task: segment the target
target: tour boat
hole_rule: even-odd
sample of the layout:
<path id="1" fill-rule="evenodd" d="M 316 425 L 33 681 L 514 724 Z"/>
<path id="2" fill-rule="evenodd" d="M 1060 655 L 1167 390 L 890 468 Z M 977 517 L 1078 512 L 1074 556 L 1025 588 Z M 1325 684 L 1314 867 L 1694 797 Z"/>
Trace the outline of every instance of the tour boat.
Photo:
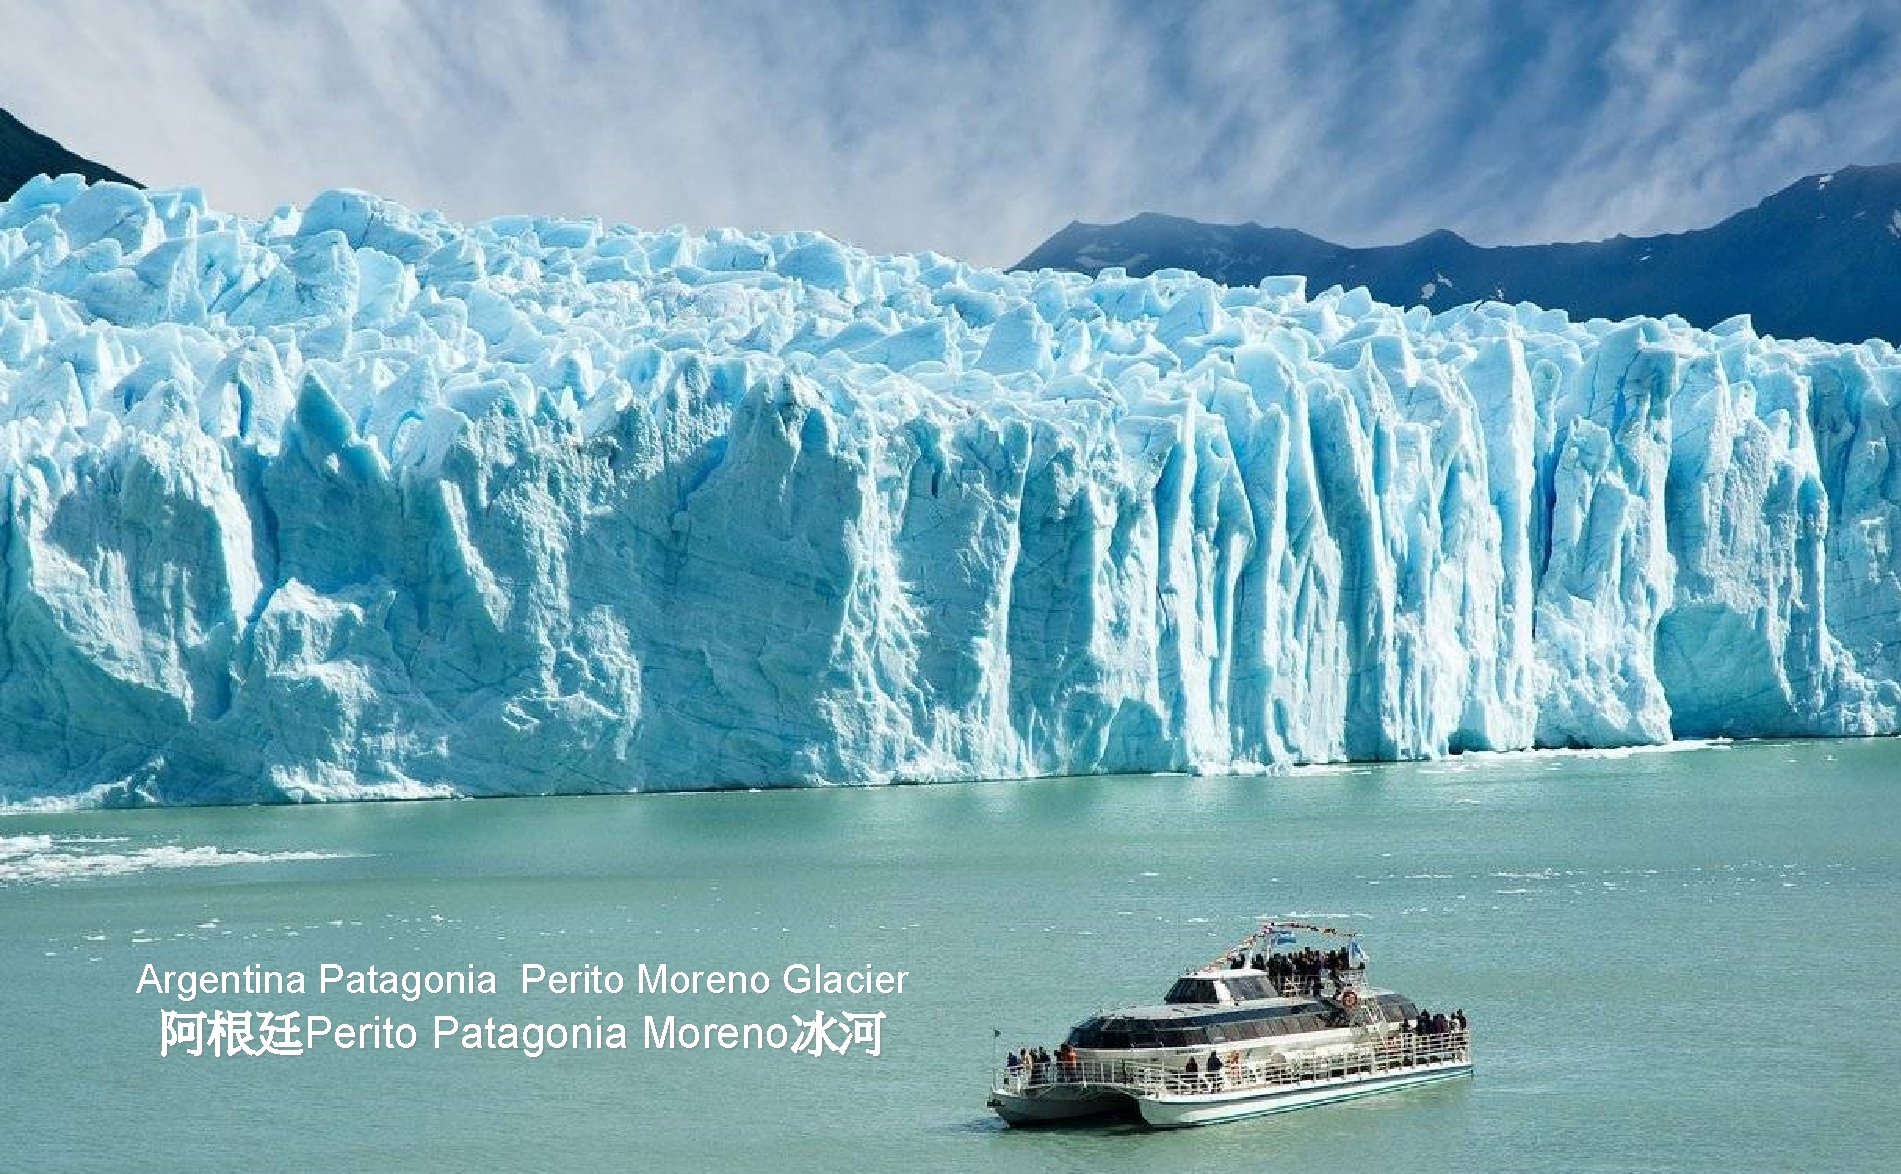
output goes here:
<path id="1" fill-rule="evenodd" d="M 1135 1116 L 1153 1128 L 1175 1128 L 1266 1115 L 1470 1076 L 1473 1071 L 1465 1016 L 1427 1015 L 1403 995 L 1367 984 L 1364 954 L 1353 933 L 1322 925 L 1275 921 L 1264 925 L 1218 963 L 1191 971 L 1173 984 L 1161 1005 L 1128 1008 L 1091 1017 L 1074 1028 L 1060 1049 L 1045 1056 L 1015 1054 L 993 1081 L 988 1104 L 1011 1126 L 1072 1122 L 1094 1117 Z"/>

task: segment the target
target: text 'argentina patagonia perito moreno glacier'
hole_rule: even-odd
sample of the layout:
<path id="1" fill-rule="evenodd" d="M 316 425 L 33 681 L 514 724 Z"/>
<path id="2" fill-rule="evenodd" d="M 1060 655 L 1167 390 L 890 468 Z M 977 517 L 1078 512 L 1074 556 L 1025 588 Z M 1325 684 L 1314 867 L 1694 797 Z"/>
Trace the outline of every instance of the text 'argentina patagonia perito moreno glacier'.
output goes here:
<path id="1" fill-rule="evenodd" d="M 521 215 L 465 225 L 344 190 L 256 221 L 211 211 L 195 190 L 150 193 L 70 178 L 32 181 L 0 209 L 0 454 L 9 498 L 0 663 L 6 802 L 232 802 L 1261 769 L 1287 763 L 1418 758 L 1474 749 L 1625 746 L 1690 737 L 1893 733 L 1901 719 L 1901 366 L 1892 347 L 1764 339 L 1742 319 L 1700 331 L 1674 319 L 1572 322 L 1562 312 L 1488 302 L 1432 314 L 1286 278 L 1230 289 L 1186 273 L 1003 273 L 935 255 L 874 257 L 814 233 L 654 232 Z"/>

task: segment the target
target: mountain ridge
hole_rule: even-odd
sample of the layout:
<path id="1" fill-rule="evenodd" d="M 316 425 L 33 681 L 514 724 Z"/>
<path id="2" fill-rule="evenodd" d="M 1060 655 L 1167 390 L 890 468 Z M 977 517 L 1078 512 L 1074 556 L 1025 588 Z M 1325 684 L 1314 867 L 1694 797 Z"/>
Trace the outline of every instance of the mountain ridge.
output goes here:
<path id="1" fill-rule="evenodd" d="M 91 182 L 109 180 L 142 187 L 137 181 L 112 168 L 75 153 L 47 135 L 33 129 L 5 110 L 0 108 L 0 199 L 8 198 L 30 179 L 41 174 L 55 177 L 67 173 L 79 174 Z"/>
<path id="2" fill-rule="evenodd" d="M 1872 338 L 1901 341 L 1901 189 L 1901 164 L 1849 167 L 1803 178 L 1707 228 L 1641 237 L 1618 235 L 1600 241 L 1478 245 L 1445 228 L 1396 244 L 1359 247 L 1338 244 L 1299 230 L 1247 222 L 1225 226 L 1147 211 L 1112 225 L 1072 221 L 1013 267 L 1062 269 L 1093 275 L 1117 266 L 1134 276 L 1180 267 L 1230 285 L 1250 285 L 1269 275 L 1304 274 L 1313 288 L 1364 286 L 1380 301 L 1442 310 L 1477 300 L 1531 302 L 1582 318 L 1678 315 L 1703 328 L 1743 313 L 1765 334 L 1853 343 Z"/>

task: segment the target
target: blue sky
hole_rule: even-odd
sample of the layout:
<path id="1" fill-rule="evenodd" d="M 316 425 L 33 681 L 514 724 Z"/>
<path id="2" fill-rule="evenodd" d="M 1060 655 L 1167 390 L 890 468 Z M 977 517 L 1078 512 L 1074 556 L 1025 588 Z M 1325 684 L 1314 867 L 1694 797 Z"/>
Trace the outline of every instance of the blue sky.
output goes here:
<path id="1" fill-rule="evenodd" d="M 219 206 L 255 214 L 333 186 L 359 186 L 465 218 L 517 210 L 594 216 L 652 226 L 815 227 L 878 250 L 933 249 L 1006 264 L 1071 219 L 1116 220 L 1142 210 L 1285 225 L 1354 244 L 1393 242 L 1446 226 L 1485 244 L 1671 231 L 1709 224 L 1805 174 L 1901 158 L 1901 6 L 1793 2 L 1421 3 L 1006 4 L 734 3 L 365 2 L 328 5 L 0 1 L 9 66 L 0 79 L 0 105 L 72 147 L 156 185 L 199 184 Z"/>

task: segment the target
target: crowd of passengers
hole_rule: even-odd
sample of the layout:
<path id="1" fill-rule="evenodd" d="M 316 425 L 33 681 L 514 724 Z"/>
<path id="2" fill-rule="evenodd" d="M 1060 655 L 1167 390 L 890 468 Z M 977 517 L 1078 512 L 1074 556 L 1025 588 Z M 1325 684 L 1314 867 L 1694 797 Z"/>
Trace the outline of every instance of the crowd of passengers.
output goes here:
<path id="1" fill-rule="evenodd" d="M 1403 1026 L 1403 1030 L 1422 1036 L 1442 1035 L 1465 1032 L 1467 1028 L 1467 1019 L 1461 1008 L 1450 1015 L 1421 1010 L 1416 1019 L 1407 1021 Z"/>
<path id="2" fill-rule="evenodd" d="M 1013 1080 L 1020 1078 L 1023 1084 L 1045 1084 L 1055 1082 L 1073 1082 L 1079 1078 L 1081 1058 L 1072 1045 L 1066 1041 L 1053 1053 L 1044 1048 L 1031 1049 L 1027 1045 L 1019 1051 L 1012 1051 L 1006 1061 L 1006 1069 Z"/>
<path id="3" fill-rule="evenodd" d="M 1082 1057 L 1067 1040 L 1052 1053 L 1049 1049 L 1024 1047 L 1008 1054 L 1006 1069 L 1013 1084 L 1024 1085 L 1076 1082 L 1081 1077 Z M 1231 1050 L 1225 1063 L 1218 1051 L 1211 1050 L 1205 1060 L 1199 1063 L 1191 1056 L 1179 1074 L 1179 1079 L 1192 1087 L 1218 1088 L 1222 1083 L 1224 1070 L 1240 1065 L 1240 1052 Z M 1469 1028 L 1465 1012 L 1461 1009 L 1449 1014 L 1421 1010 L 1416 1018 L 1404 1022 L 1400 1028 L 1406 1036 L 1439 1037 L 1464 1033 Z M 1422 1037 L 1421 1048 L 1431 1048 L 1436 1041 Z M 1442 1048 L 1457 1048 L 1458 1040 L 1443 1041 Z M 1414 1050 L 1409 1046 L 1406 1053 L 1411 1056 Z"/>
<path id="4" fill-rule="evenodd" d="M 1265 973 L 1276 990 L 1284 997 L 1321 996 L 1324 981 L 1331 980 L 1336 992 L 1345 984 L 1346 977 L 1364 969 L 1364 961 L 1356 962 L 1345 948 L 1323 951 L 1311 947 L 1288 953 L 1275 952 L 1265 956 L 1257 952 L 1250 957 L 1240 950 L 1230 954 L 1226 960 L 1229 969 L 1254 969 Z"/>

